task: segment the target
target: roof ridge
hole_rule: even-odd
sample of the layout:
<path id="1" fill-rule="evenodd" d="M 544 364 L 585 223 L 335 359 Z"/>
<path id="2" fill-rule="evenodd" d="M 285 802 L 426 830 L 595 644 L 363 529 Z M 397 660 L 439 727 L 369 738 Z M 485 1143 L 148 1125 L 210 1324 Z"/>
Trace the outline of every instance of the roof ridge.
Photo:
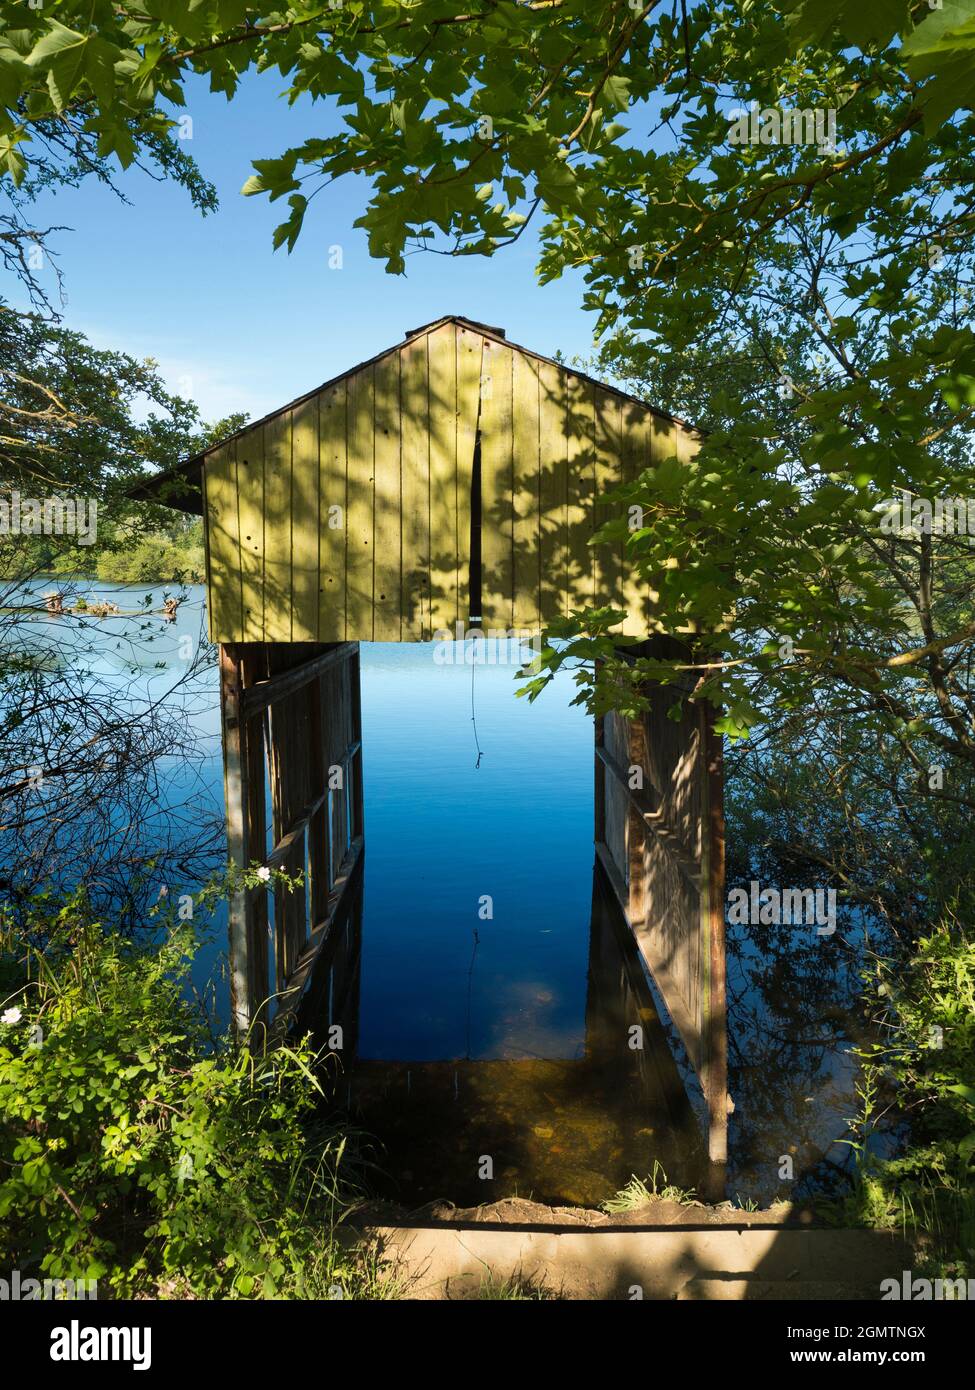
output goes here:
<path id="1" fill-rule="evenodd" d="M 396 352 L 400 352 L 406 344 L 429 334 L 446 323 L 455 323 L 469 328 L 529 357 L 556 367 L 648 411 L 653 415 L 678 425 L 699 435 L 703 433 L 698 427 L 650 404 L 641 398 L 575 368 L 508 339 L 504 330 L 457 314 L 446 314 L 413 330 L 408 330 L 404 338 L 361 362 L 341 372 L 212 444 L 167 470 L 147 477 L 127 490 L 127 494 L 137 498 L 148 487 L 181 476 L 197 465 L 201 465 L 207 456 L 252 430 L 299 406 L 315 396 Z"/>

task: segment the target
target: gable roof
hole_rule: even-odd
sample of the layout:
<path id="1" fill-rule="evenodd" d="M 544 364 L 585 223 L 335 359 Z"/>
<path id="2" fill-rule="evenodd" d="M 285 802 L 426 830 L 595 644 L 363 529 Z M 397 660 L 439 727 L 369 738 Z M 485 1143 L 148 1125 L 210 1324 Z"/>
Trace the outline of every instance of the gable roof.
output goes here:
<path id="1" fill-rule="evenodd" d="M 656 408 L 644 400 L 532 349 L 507 341 L 505 330 L 459 315 L 449 314 L 407 331 L 403 340 L 351 367 L 208 446 L 179 464 L 131 485 L 126 493 L 135 500 L 155 502 L 202 516 L 202 466 L 208 456 L 259 427 L 402 349 L 405 344 L 451 323 L 470 329 L 527 357 L 559 368 L 575 378 L 643 409 L 702 438 L 704 432 L 683 419 Z"/>

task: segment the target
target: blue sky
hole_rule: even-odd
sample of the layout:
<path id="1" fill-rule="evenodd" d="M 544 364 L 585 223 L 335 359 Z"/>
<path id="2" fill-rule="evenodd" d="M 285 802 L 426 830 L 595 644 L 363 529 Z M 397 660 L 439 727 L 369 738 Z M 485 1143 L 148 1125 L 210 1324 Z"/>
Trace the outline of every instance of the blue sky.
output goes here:
<path id="1" fill-rule="evenodd" d="M 69 298 L 64 321 L 99 345 L 157 359 L 170 388 L 195 399 L 208 420 L 242 409 L 255 418 L 401 339 L 406 330 L 447 313 L 458 313 L 503 327 L 511 339 L 546 353 L 587 354 L 595 319 L 581 310 L 581 276 L 540 288 L 534 274 L 536 246 L 529 233 L 491 261 L 420 253 L 409 258 L 406 277 L 393 277 L 369 257 L 364 234 L 351 226 L 363 210 L 364 186 L 342 182 L 316 197 L 293 255 L 272 251 L 271 233 L 287 213 L 286 203 L 239 195 L 254 158 L 268 157 L 335 126 L 337 115 L 322 104 L 287 107 L 279 73 L 250 77 L 232 102 L 209 94 L 203 82 L 187 87 L 194 132 L 186 147 L 219 191 L 219 212 L 203 219 L 182 190 L 131 170 L 118 181 L 132 205 L 126 206 L 93 180 L 37 204 L 37 225 L 55 222 L 73 227 L 55 240 Z M 328 269 L 328 248 L 335 243 L 343 247 L 343 269 Z"/>

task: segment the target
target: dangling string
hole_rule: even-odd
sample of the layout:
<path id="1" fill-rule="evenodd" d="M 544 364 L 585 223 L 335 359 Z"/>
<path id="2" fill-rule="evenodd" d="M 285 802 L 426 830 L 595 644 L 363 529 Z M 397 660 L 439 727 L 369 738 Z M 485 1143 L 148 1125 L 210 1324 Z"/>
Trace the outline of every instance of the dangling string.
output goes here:
<path id="1" fill-rule="evenodd" d="M 471 716 L 475 745 L 477 752 L 477 759 L 475 765 L 475 770 L 479 769 L 483 753 L 479 743 L 477 729 L 475 709 L 475 676 L 477 648 L 476 639 L 472 639 L 472 655 L 471 708 L 472 712 Z"/>

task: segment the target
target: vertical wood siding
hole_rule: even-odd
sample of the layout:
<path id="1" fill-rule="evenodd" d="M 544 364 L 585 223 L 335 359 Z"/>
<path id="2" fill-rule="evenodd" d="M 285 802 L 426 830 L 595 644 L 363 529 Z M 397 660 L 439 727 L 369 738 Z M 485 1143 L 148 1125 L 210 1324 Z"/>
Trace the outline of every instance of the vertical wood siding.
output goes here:
<path id="1" fill-rule="evenodd" d="M 636 580 L 625 542 L 593 547 L 588 542 L 598 527 L 623 509 L 604 495 L 671 453 L 688 459 L 696 446 L 691 432 L 561 366 L 450 320 L 417 334 L 392 351 L 243 433 L 205 456 L 204 473 L 211 639 L 221 642 L 419 641 L 468 622 L 472 471 L 476 439 L 481 445 L 481 618 L 484 629 L 534 629 L 581 606 L 613 604 L 629 614 L 619 630 L 640 637 L 652 629 L 652 585 Z"/>

